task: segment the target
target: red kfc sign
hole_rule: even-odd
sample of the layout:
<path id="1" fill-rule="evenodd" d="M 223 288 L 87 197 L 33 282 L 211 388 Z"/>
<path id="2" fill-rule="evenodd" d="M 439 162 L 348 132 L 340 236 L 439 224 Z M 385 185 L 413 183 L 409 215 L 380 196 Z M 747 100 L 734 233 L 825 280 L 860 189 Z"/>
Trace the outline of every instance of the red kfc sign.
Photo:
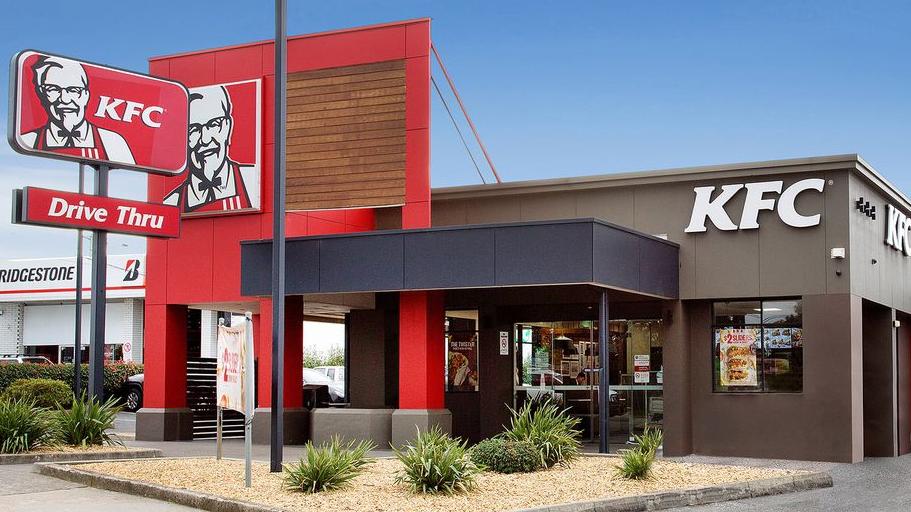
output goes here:
<path id="1" fill-rule="evenodd" d="M 181 173 L 186 167 L 187 156 L 185 150 L 189 123 L 188 91 L 182 84 L 141 74 L 40 52 L 26 50 L 16 55 L 11 64 L 11 104 L 8 132 L 9 141 L 14 150 L 22 153 L 171 175 Z"/>
<path id="2" fill-rule="evenodd" d="M 180 210 L 176 207 L 115 198 L 58 191 L 40 188 L 28 187 L 16 192 L 18 205 L 14 205 L 15 222 L 57 227 L 109 231 L 125 234 L 172 238 L 179 236 Z"/>
<path id="3" fill-rule="evenodd" d="M 261 161 L 261 79 L 190 88 L 189 93 L 189 135 L 185 141 L 187 158 L 186 172 L 168 180 L 164 203 L 179 206 L 185 216 L 204 216 L 261 211 L 262 166 Z"/>

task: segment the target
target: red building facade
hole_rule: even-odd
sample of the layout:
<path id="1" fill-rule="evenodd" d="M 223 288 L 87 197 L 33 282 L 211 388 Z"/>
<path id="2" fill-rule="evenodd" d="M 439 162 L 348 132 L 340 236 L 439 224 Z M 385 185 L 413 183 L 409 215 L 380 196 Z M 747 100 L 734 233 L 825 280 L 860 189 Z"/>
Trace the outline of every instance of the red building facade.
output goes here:
<path id="1" fill-rule="evenodd" d="M 192 416 L 186 402 L 187 307 L 240 312 L 254 310 L 255 356 L 258 364 L 257 401 L 259 408 L 256 425 L 268 425 L 271 373 L 271 301 L 266 298 L 241 296 L 241 241 L 271 239 L 274 135 L 274 42 L 266 41 L 149 59 L 150 74 L 178 81 L 190 88 L 223 83 L 262 79 L 261 185 L 261 212 L 184 219 L 180 238 L 171 240 L 149 240 L 145 316 L 146 361 L 144 407 L 137 416 L 137 439 L 172 440 L 192 438 Z M 403 228 L 430 227 L 430 19 L 406 21 L 288 38 L 287 72 L 292 73 L 390 61 L 405 61 L 405 188 L 400 220 Z M 442 331 L 443 312 L 439 292 L 417 291 L 400 295 L 400 409 L 443 410 L 443 357 L 430 341 L 435 331 Z M 285 407 L 291 426 L 285 428 L 287 442 L 301 441 L 308 433 L 293 425 L 303 417 L 301 385 L 303 300 L 300 296 L 287 298 L 286 315 Z M 311 211 L 288 211 L 286 218 L 287 237 L 370 231 L 376 226 L 374 207 Z M 149 176 L 148 195 L 150 202 L 161 202 L 170 189 L 166 178 Z"/>

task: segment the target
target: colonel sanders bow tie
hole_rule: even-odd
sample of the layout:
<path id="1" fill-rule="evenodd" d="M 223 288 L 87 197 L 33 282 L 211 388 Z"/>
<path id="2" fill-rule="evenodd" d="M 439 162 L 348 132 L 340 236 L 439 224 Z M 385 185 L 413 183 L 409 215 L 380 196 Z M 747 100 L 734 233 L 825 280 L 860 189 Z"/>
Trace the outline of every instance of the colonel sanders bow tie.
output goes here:
<path id="1" fill-rule="evenodd" d="M 222 187 L 222 180 L 220 176 L 214 176 L 211 180 L 203 176 L 196 176 L 200 181 L 198 188 L 200 192 L 205 194 L 205 202 L 211 202 L 216 200 L 215 189 Z"/>
<path id="2" fill-rule="evenodd" d="M 80 130 L 68 130 L 61 128 L 57 130 L 58 138 L 65 139 L 64 148 L 71 148 L 75 147 L 75 139 L 80 137 Z"/>

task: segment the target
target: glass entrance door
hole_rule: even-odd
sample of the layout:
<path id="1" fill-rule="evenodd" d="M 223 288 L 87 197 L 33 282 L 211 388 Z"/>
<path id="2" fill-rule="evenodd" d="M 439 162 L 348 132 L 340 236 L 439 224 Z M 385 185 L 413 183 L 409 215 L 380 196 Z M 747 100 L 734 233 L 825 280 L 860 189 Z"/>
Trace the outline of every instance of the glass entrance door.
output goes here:
<path id="1" fill-rule="evenodd" d="M 596 326 L 597 322 L 589 321 L 567 321 L 563 322 L 543 322 L 515 324 L 516 356 L 515 406 L 520 407 L 527 401 L 553 400 L 560 408 L 567 408 L 571 415 L 580 419 L 579 428 L 585 441 L 595 441 L 598 435 L 598 386 L 600 371 Z"/>
<path id="2" fill-rule="evenodd" d="M 601 367 L 597 321 L 518 322 L 514 327 L 515 352 L 514 407 L 520 407 L 529 401 L 551 400 L 581 420 L 579 427 L 586 442 L 595 442 L 599 436 L 599 383 Z M 663 326 L 661 320 L 617 320 L 609 323 L 608 368 L 609 445 L 613 451 L 631 442 L 633 435 L 640 434 L 648 426 L 662 427 L 663 419 Z"/>
<path id="3" fill-rule="evenodd" d="M 633 442 L 633 436 L 642 433 L 646 427 L 662 428 L 664 407 L 663 392 L 663 356 L 664 326 L 660 320 L 626 320 L 609 322 L 609 376 L 611 412 L 609 424 L 609 440 L 612 450 Z"/>

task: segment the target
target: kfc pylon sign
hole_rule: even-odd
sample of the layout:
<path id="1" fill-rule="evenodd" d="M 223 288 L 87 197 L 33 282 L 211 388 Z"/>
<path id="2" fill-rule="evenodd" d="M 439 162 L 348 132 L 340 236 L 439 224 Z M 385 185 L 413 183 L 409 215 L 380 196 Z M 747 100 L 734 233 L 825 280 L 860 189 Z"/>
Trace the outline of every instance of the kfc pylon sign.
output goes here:
<path id="1" fill-rule="evenodd" d="M 174 149 L 185 147 L 188 133 L 188 91 L 182 84 L 141 74 L 36 51 L 26 50 L 16 55 L 11 62 L 11 103 L 8 132 L 9 142 L 14 149 L 22 153 L 169 175 L 181 173 L 186 167 L 186 152 Z"/>
<path id="2" fill-rule="evenodd" d="M 178 207 L 122 199 L 50 190 L 41 188 L 27 187 L 17 192 L 17 201 L 18 205 L 14 205 L 14 220 L 18 223 L 42 225 L 56 227 L 97 230 L 155 237 L 179 237 L 180 213 Z M 128 267 L 127 271 L 128 277 L 131 271 Z"/>

